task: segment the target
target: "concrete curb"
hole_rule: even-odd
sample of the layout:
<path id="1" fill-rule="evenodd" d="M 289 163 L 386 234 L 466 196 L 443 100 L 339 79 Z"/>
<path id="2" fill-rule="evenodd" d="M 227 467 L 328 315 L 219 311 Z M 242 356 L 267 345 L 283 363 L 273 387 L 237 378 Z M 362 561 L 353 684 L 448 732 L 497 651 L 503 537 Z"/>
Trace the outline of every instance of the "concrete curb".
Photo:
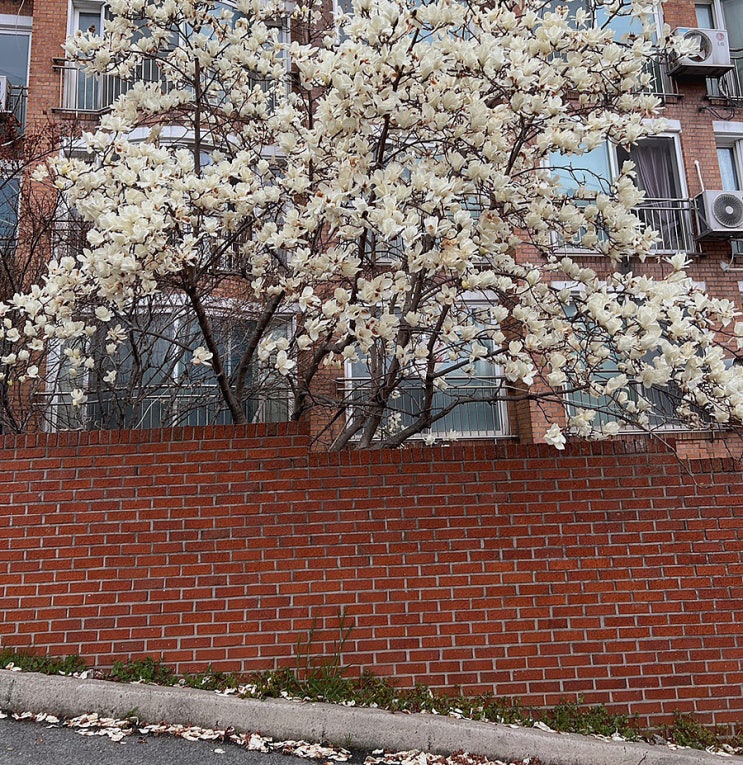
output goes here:
<path id="1" fill-rule="evenodd" d="M 572 734 L 553 734 L 544 731 L 419 714 L 410 715 L 371 709 L 273 699 L 262 701 L 223 696 L 208 691 L 111 682 L 0 670 L 0 710 L 46 712 L 61 717 L 72 717 L 89 712 L 122 718 L 135 712 L 142 721 L 190 724 L 208 728 L 233 728 L 283 739 L 325 741 L 365 749 L 382 748 L 399 751 L 413 749 L 444 753 L 461 750 L 487 755 L 490 759 L 517 760 L 536 756 L 545 765 L 718 765 L 721 758 L 708 753 L 689 750 L 675 750 L 634 743 L 610 742 Z"/>

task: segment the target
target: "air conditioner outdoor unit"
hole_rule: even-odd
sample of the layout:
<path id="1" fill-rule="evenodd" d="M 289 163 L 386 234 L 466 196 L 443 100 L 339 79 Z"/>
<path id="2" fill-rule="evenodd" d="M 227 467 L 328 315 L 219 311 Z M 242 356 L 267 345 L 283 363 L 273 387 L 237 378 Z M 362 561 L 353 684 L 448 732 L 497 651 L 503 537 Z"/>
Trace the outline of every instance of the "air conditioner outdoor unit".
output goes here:
<path id="1" fill-rule="evenodd" d="M 670 74 L 676 77 L 718 77 L 731 70 L 734 66 L 731 61 L 727 31 L 715 29 L 683 28 L 678 28 L 673 31 L 674 36 L 682 37 L 686 40 L 692 40 L 697 42 L 699 50 L 695 53 L 677 58 L 671 61 Z"/>
<path id="2" fill-rule="evenodd" d="M 9 94 L 10 88 L 7 77 L 0 75 L 0 112 L 8 111 L 9 98 Z"/>
<path id="3" fill-rule="evenodd" d="M 704 192 L 696 197 L 696 207 L 699 226 L 699 238 L 721 238 L 740 237 L 743 233 L 743 191 L 731 191 L 711 190 Z"/>

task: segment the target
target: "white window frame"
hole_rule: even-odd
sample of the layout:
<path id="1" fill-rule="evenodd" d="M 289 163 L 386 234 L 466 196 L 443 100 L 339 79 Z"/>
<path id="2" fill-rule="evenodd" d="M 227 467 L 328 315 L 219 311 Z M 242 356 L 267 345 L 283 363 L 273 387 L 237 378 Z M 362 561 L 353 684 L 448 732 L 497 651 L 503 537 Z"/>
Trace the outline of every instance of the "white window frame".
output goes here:
<path id="1" fill-rule="evenodd" d="M 722 30 L 726 29 L 723 9 L 720 0 L 702 0 L 702 2 L 694 2 L 694 6 L 701 5 L 709 6 L 712 12 L 713 28 Z"/>
<path id="2" fill-rule="evenodd" d="M 8 82 L 9 86 L 14 89 L 18 88 L 27 89 L 31 70 L 31 59 L 33 36 L 33 22 L 32 17 L 28 16 L 5 14 L 0 14 L 0 42 L 2 37 L 11 35 L 18 36 L 28 36 L 28 57 L 25 68 L 26 74 L 25 83 Z M 13 110 L 12 103 L 8 103 L 9 110 L 13 111 L 17 119 L 21 124 L 25 123 L 25 95 L 21 94 L 20 101 Z"/>
<path id="3" fill-rule="evenodd" d="M 420 432 L 411 438 L 419 440 L 433 437 L 438 441 L 444 441 L 454 439 L 472 440 L 477 439 L 486 439 L 490 440 L 506 438 L 511 435 L 509 419 L 508 405 L 506 401 L 498 401 L 488 404 L 498 410 L 496 417 L 500 425 L 499 429 L 483 428 L 464 430 L 437 430 L 437 424 L 443 422 L 446 417 L 434 423 L 432 427 Z M 354 388 L 357 381 L 364 381 L 371 378 L 353 375 L 353 362 L 347 359 L 344 363 L 344 380 L 343 384 L 344 394 L 347 400 L 352 401 Z M 482 293 L 478 301 L 472 292 L 470 296 L 465 293 L 464 297 L 472 308 L 486 308 L 492 303 L 483 301 Z M 502 380 L 502 387 L 507 388 L 501 365 L 493 364 L 494 370 L 493 380 Z M 467 407 L 468 402 L 464 401 L 450 412 L 456 417 L 456 412 Z M 353 421 L 353 405 L 348 408 L 348 420 Z M 457 377 L 454 373 L 451 378 Z"/>
<path id="4" fill-rule="evenodd" d="M 689 195 L 680 137 L 681 133 L 681 126 L 678 120 L 666 120 L 666 130 L 646 137 L 650 139 L 668 139 L 672 140 L 674 162 L 679 195 L 674 200 L 681 201 L 689 200 Z M 611 185 L 617 178 L 620 170 L 616 146 L 605 141 L 602 145 L 607 148 L 608 158 L 608 165 L 611 175 L 607 180 L 607 185 Z M 594 252 L 566 242 L 559 250 L 571 256 L 584 257 L 600 257 L 600 255 Z M 580 157 L 565 156 L 567 166 L 571 160 L 576 161 L 576 171 L 580 171 Z M 671 252 L 676 252 L 676 249 L 654 249 L 652 253 L 660 255 Z"/>
<path id="5" fill-rule="evenodd" d="M 585 296 L 585 285 L 574 281 L 554 281 L 550 284 L 556 291 L 569 290 L 572 296 Z M 685 432 L 689 429 L 681 424 L 676 424 L 671 421 L 665 421 L 660 426 L 650 427 L 649 431 L 662 433 L 673 432 Z M 564 392 L 563 396 L 565 401 L 565 413 L 568 418 L 571 414 L 571 410 L 582 409 L 581 405 L 573 403 L 570 399 L 570 393 Z M 620 434 L 626 435 L 636 432 L 646 432 L 633 427 L 629 424 L 616 420 L 620 427 Z M 600 419 L 603 413 L 607 416 L 606 422 L 610 421 L 610 413 L 596 408 L 596 416 L 594 421 L 600 425 Z M 702 290 L 706 290 L 706 282 L 693 280 L 694 287 Z M 743 295 L 743 280 L 739 284 Z M 656 389 L 662 392 L 662 388 Z"/>
<path id="6" fill-rule="evenodd" d="M 68 8 L 68 36 L 73 36 L 79 28 L 79 21 L 80 13 L 98 13 L 100 18 L 100 29 L 103 30 L 103 26 L 105 19 L 105 0 L 70 0 Z"/>
<path id="7" fill-rule="evenodd" d="M 55 344 L 50 351 L 48 361 L 49 370 L 52 370 L 47 388 L 48 402 L 44 428 L 49 432 L 54 432 L 60 429 L 60 412 L 71 407 L 69 399 L 74 383 L 70 383 L 70 389 L 62 389 L 60 375 L 63 368 L 63 357 L 62 346 Z M 263 393 L 251 398 L 255 407 L 253 422 L 260 423 L 270 421 L 265 419 L 266 407 L 278 399 L 275 395 L 271 396 Z M 214 315 L 227 316 L 234 312 L 234 304 L 228 299 L 217 299 L 210 303 L 209 308 Z M 85 429 L 91 419 L 89 406 L 95 406 L 95 401 L 89 400 L 77 410 L 79 421 L 75 424 Z M 157 316 L 178 311 L 178 304 L 185 304 L 185 299 L 178 296 L 171 296 L 171 302 L 162 302 L 162 311 L 157 309 Z M 290 338 L 295 330 L 295 317 L 287 313 L 279 313 L 274 320 L 286 326 L 286 334 Z M 180 370 L 184 369 L 185 359 L 182 355 L 176 361 L 169 376 L 173 381 L 177 380 Z M 90 382 L 90 373 L 83 369 L 78 376 L 81 389 L 87 390 Z M 150 429 L 164 426 L 153 421 L 144 420 L 131 428 L 136 429 Z M 173 342 L 182 317 L 177 315 L 170 318 L 168 325 L 174 328 Z M 156 386 L 163 390 L 168 388 L 168 381 L 164 377 L 162 383 Z M 283 399 L 289 413 L 291 404 L 288 395 Z M 216 379 L 208 387 L 218 390 Z M 229 350 L 223 355 L 227 359 L 232 358 Z M 257 360 L 252 363 L 265 367 L 264 363 Z M 197 414 L 200 409 L 192 409 L 191 414 Z M 177 401 L 177 393 L 172 400 Z M 73 424 L 72 417 L 68 424 Z M 227 411 L 225 403 L 223 411 Z"/>
<path id="8" fill-rule="evenodd" d="M 63 70 L 63 80 L 62 105 L 65 110 L 87 113 L 93 113 L 101 111 L 106 107 L 101 91 L 107 81 L 107 77 L 86 74 L 76 62 L 70 61 Z M 105 20 L 105 0 L 69 0 L 68 9 L 67 35 L 72 38 L 80 28 L 80 17 L 81 13 L 97 14 L 99 18 L 99 32 L 102 33 Z M 81 84 L 85 90 L 90 89 L 90 104 L 88 98 L 85 94 L 81 105 L 80 101 Z"/>
<path id="9" fill-rule="evenodd" d="M 725 121 L 713 121 L 713 129 L 715 137 L 715 143 L 717 148 L 733 148 L 735 168 L 737 172 L 740 189 L 738 190 L 743 191 L 743 122 Z"/>

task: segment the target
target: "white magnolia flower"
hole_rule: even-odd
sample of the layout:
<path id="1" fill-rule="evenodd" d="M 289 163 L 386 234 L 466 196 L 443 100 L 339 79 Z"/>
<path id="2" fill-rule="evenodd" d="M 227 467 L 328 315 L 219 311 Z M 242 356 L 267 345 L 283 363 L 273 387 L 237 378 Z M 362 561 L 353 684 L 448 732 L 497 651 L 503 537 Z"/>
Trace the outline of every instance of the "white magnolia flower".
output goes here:
<path id="1" fill-rule="evenodd" d="M 296 362 L 289 357 L 286 350 L 280 350 L 276 355 L 275 368 L 282 376 L 287 376 L 296 365 Z"/>
<path id="2" fill-rule="evenodd" d="M 73 406 L 77 408 L 83 406 L 87 401 L 87 396 L 80 388 L 76 388 L 71 391 L 71 402 Z"/>
<path id="3" fill-rule="evenodd" d="M 545 442 L 550 445 L 560 450 L 565 449 L 566 439 L 560 427 L 557 423 L 553 423 L 544 435 Z"/>
<path id="4" fill-rule="evenodd" d="M 192 364 L 195 366 L 202 365 L 207 366 L 211 366 L 211 360 L 214 354 L 205 348 L 200 346 L 193 350 L 192 355 Z"/>

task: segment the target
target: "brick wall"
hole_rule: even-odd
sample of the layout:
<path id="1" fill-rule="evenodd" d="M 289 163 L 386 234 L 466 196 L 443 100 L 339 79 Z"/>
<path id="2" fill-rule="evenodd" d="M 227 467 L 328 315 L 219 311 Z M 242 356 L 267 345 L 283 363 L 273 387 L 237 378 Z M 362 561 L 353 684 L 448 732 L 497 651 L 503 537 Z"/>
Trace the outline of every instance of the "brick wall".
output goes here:
<path id="1" fill-rule="evenodd" d="M 249 427 L 9 436 L 0 439 L 0 458 L 5 476 L 0 492 L 0 644 L 56 654 L 79 653 L 101 667 L 126 656 L 159 655 L 183 671 L 207 667 L 249 671 L 293 663 L 296 642 L 316 623 L 315 649 L 330 651 L 342 608 L 354 623 L 343 661 L 409 682 L 494 691 L 538 706 L 583 693 L 587 701 L 627 706 L 642 716 L 692 710 L 718 722 L 733 722 L 742 714 L 743 642 L 739 613 L 743 590 L 743 487 L 732 460 L 691 461 L 689 473 L 664 446 L 643 441 L 573 446 L 561 454 L 545 446 L 481 443 L 360 453 L 310 453 L 307 436 L 287 424 Z"/>

